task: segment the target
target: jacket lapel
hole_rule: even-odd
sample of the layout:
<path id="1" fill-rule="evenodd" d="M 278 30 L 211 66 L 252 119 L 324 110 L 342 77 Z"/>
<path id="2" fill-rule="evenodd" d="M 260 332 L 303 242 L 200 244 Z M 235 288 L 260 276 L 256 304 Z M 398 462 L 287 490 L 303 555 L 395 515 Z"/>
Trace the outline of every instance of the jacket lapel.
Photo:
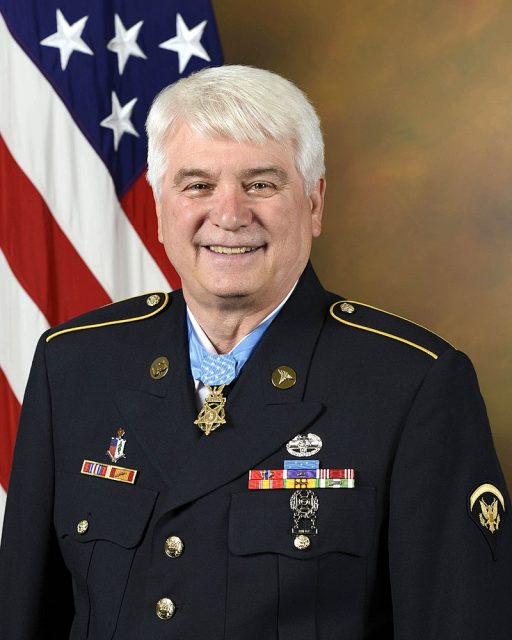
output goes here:
<path id="1" fill-rule="evenodd" d="M 170 371 L 164 379 L 154 382 L 147 373 L 139 392 L 123 391 L 118 395 L 118 404 L 138 439 L 170 488 L 167 508 L 174 508 L 193 500 L 245 474 L 311 424 L 322 411 L 322 404 L 304 399 L 311 361 L 317 341 L 328 311 L 329 296 L 323 289 L 309 265 L 295 291 L 262 338 L 229 395 L 226 405 L 226 424 L 206 437 L 193 423 L 197 415 L 189 364 L 185 319 L 185 306 L 180 294 L 168 313 L 174 316 L 167 324 L 167 328 L 156 342 L 154 357 L 165 354 L 170 360 Z M 288 365 L 297 373 L 297 383 L 287 390 L 275 388 L 271 381 L 272 371 L 281 365 Z"/>

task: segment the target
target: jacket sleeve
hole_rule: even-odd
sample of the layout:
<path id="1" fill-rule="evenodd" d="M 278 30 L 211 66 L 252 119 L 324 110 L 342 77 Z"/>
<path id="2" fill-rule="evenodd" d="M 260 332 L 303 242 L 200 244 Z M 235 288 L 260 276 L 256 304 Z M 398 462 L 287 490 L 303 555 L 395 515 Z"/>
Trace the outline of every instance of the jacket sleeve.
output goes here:
<path id="1" fill-rule="evenodd" d="M 471 362 L 464 354 L 450 349 L 433 365 L 417 395 L 408 416 L 395 457 L 390 490 L 389 556 L 395 640 L 450 640 L 455 638 L 509 640 L 512 636 L 509 608 L 512 591 L 512 524 L 509 513 L 510 503 L 493 444 L 485 408 Z"/>
<path id="2" fill-rule="evenodd" d="M 45 359 L 45 334 L 37 347 L 24 399 L 9 486 L 0 553 L 0 640 L 34 640 L 47 637 L 57 640 L 69 637 L 70 622 L 73 614 L 70 578 L 59 552 L 53 526 L 54 480 L 54 463 L 52 429 L 52 408 Z"/>

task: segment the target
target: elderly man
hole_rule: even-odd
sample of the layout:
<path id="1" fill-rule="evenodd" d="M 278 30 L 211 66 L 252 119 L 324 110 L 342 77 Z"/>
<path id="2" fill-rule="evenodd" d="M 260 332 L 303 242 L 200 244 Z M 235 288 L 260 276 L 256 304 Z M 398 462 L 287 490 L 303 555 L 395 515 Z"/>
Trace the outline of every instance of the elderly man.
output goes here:
<path id="1" fill-rule="evenodd" d="M 47 332 L 39 342 L 26 395 L 9 493 L 0 565 L 0 638 L 10 640 L 60 639 L 299 640 L 378 640 L 510 639 L 508 607 L 512 584 L 512 539 L 507 518 L 510 507 L 472 366 L 465 356 L 415 323 L 323 290 L 308 262 L 312 239 L 320 234 L 325 187 L 322 139 L 317 114 L 301 91 L 288 81 L 265 70 L 231 66 L 203 70 L 161 92 L 148 115 L 149 179 L 155 193 L 160 239 L 182 280 L 183 291 L 157 292 L 99 309 Z"/>

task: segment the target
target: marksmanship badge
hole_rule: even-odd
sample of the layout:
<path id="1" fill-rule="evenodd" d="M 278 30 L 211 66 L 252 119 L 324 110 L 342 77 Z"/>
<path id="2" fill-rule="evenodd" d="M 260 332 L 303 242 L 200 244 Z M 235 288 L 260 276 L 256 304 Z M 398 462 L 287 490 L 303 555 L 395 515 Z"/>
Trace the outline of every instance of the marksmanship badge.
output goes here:
<path id="1" fill-rule="evenodd" d="M 287 443 L 286 448 L 289 454 L 298 457 L 308 457 L 314 455 L 320 451 L 322 447 L 322 441 L 320 437 L 312 432 L 307 434 L 299 434 Z"/>
<path id="2" fill-rule="evenodd" d="M 294 546 L 300 550 L 306 550 L 311 544 L 309 536 L 318 534 L 318 530 L 316 524 L 316 516 L 319 506 L 318 496 L 312 491 L 308 489 L 295 490 L 290 499 L 290 507 L 292 511 L 293 521 L 292 534 L 296 536 L 294 540 Z"/>

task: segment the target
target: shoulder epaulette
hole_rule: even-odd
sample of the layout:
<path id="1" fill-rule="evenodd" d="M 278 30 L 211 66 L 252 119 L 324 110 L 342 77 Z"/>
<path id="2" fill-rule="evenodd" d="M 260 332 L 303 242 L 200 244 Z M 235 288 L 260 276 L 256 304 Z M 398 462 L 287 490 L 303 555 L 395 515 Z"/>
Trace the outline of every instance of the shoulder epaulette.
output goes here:
<path id="1" fill-rule="evenodd" d="M 394 314 L 360 302 L 348 300 L 340 300 L 331 305 L 330 314 L 333 318 L 342 324 L 375 334 L 403 343 L 420 351 L 436 360 L 446 349 L 452 347 L 444 339 L 418 324 Z"/>
<path id="2" fill-rule="evenodd" d="M 168 293 L 162 292 L 155 292 L 111 304 L 83 315 L 63 325 L 63 328 L 57 330 L 46 337 L 47 343 L 59 336 L 69 333 L 91 329 L 140 321 L 147 319 L 160 313 L 169 303 L 170 298 Z"/>

